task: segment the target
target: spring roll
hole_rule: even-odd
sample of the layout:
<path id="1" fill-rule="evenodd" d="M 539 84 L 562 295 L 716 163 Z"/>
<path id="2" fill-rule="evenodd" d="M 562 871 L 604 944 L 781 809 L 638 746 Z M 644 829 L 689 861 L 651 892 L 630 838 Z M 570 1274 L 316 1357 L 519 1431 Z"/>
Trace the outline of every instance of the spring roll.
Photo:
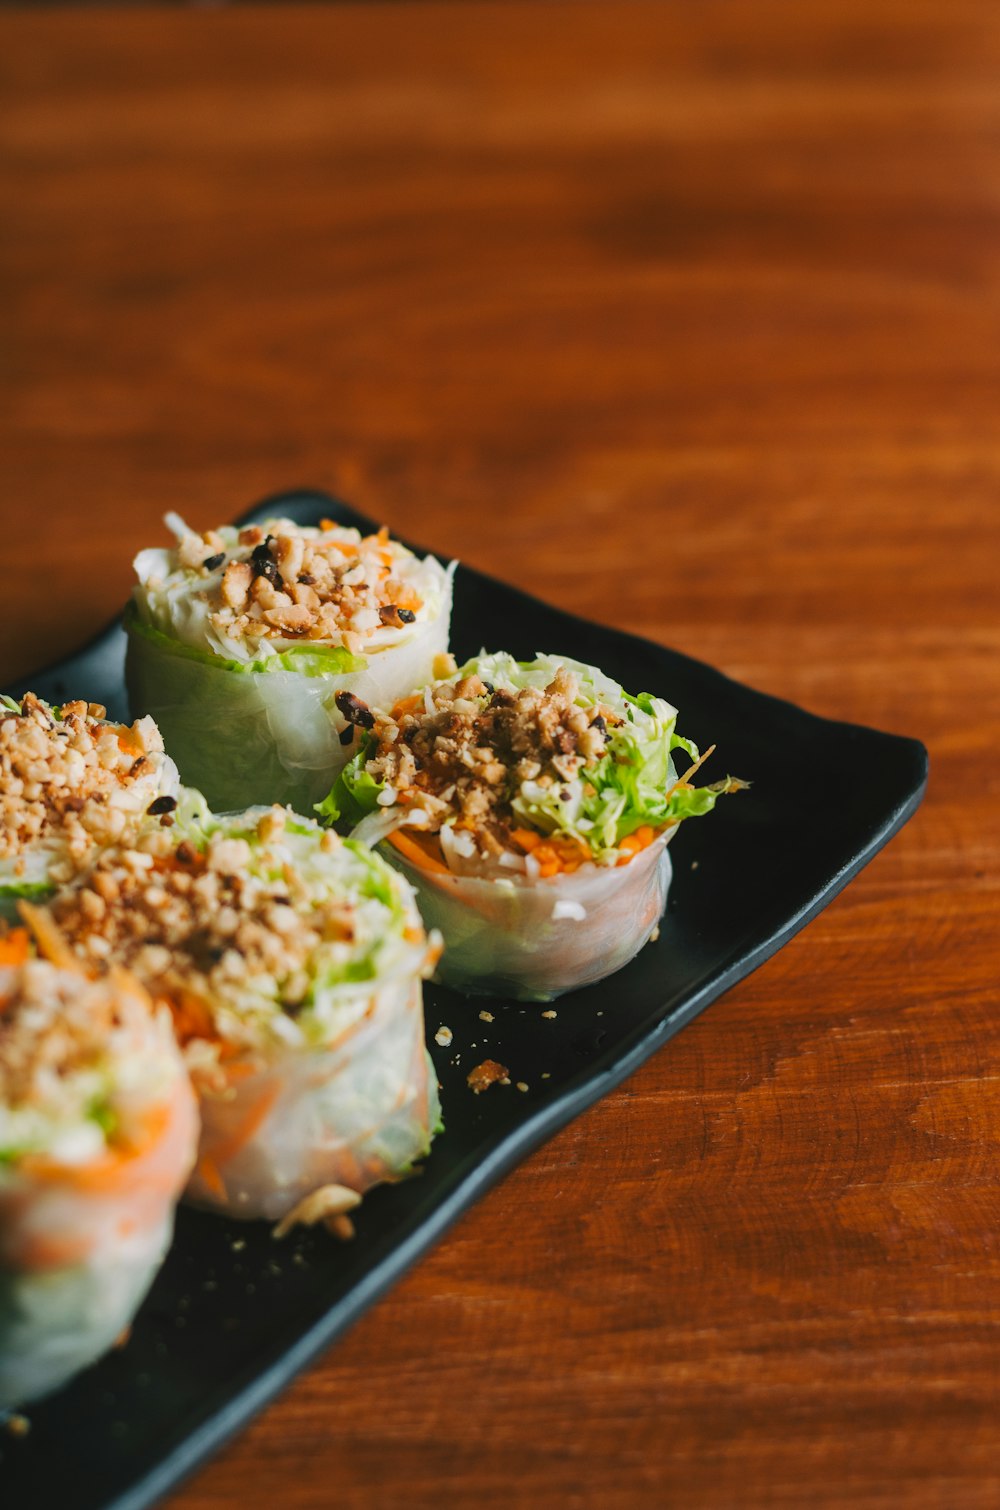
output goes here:
<path id="1" fill-rule="evenodd" d="M 0 697 L 0 919 L 14 920 L 19 900 L 37 900 L 68 880 L 97 846 L 130 840 L 147 821 L 169 822 L 180 789 L 177 768 L 164 752 L 163 741 L 152 718 L 141 718 L 130 727 L 107 721 L 103 706 L 76 701 L 53 708 L 29 692 L 19 701 Z"/>
<path id="2" fill-rule="evenodd" d="M 191 1201 L 238 1218 L 281 1219 L 314 1193 L 332 1186 L 359 1195 L 378 1182 L 399 1179 L 427 1152 L 439 1118 L 437 1084 L 423 1041 L 422 980 L 433 966 L 439 944 L 425 934 L 409 885 L 378 857 L 279 807 L 177 826 L 172 835 L 147 834 L 140 850 L 103 853 L 90 876 L 57 897 L 52 909 L 59 928 L 88 965 L 115 962 L 131 968 L 155 998 L 169 1003 L 201 1107 L 199 1159 L 187 1193 Z"/>
<path id="3" fill-rule="evenodd" d="M 597 669 L 564 657 L 540 655 L 531 663 L 484 652 L 454 673 L 372 718 L 372 728 L 319 812 L 352 828 L 355 840 L 375 844 L 413 884 L 424 919 L 445 938 L 438 978 L 461 991 L 543 1001 L 603 978 L 627 963 L 650 938 L 664 909 L 671 875 L 667 846 L 682 819 L 709 812 L 720 793 L 743 785 L 732 778 L 700 789 L 690 779 L 700 759 L 693 744 L 676 733 L 676 709 L 650 693 L 631 696 Z M 691 766 L 679 777 L 672 756 L 680 748 Z"/>
<path id="4" fill-rule="evenodd" d="M 308 812 L 353 753 L 358 734 L 358 707 L 363 703 L 389 704 L 433 676 L 436 659 L 447 651 L 453 575 L 432 557 L 420 559 L 383 531 L 368 536 L 326 520 L 317 529 L 278 519 L 240 530 L 230 526 L 197 534 L 174 515 L 166 516 L 178 540 L 172 549 L 144 549 L 134 561 L 139 580 L 126 619 L 128 638 L 126 677 L 132 710 L 155 716 L 188 784 L 200 789 L 215 810 L 241 809 L 256 803 L 281 802 Z"/>
<path id="5" fill-rule="evenodd" d="M 156 1011 L 143 989 L 121 971 L 98 980 L 29 956 L 26 933 L 16 929 L 0 941 L 0 1407 L 19 1406 L 49 1394 L 106 1351 L 122 1336 L 146 1293 L 170 1242 L 175 1207 L 194 1162 L 197 1134 L 196 1104 L 166 1011 Z"/>

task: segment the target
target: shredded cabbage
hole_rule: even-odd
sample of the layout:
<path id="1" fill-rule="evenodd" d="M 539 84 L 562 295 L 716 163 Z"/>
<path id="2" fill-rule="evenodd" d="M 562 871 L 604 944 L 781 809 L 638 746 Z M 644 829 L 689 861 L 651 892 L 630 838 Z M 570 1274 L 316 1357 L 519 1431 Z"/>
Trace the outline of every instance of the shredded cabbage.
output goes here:
<path id="1" fill-rule="evenodd" d="M 512 810 L 525 825 L 544 834 L 566 834 L 587 845 L 596 862 L 614 863 L 620 843 L 642 826 L 664 829 L 712 810 L 719 795 L 744 785 L 732 778 L 697 788 L 688 787 L 675 769 L 672 753 L 679 748 L 694 762 L 700 757 L 696 745 L 676 732 L 677 710 L 664 700 L 644 692 L 634 697 L 596 668 L 566 657 L 539 654 L 532 662 L 517 662 L 510 654 L 482 652 L 455 672 L 452 681 L 474 674 L 495 687 L 515 692 L 525 687 L 546 688 L 561 665 L 575 674 L 579 682 L 578 706 L 586 710 L 605 705 L 625 720 L 620 726 L 610 726 L 606 753 L 571 781 L 546 787 L 525 780 L 511 796 Z M 364 768 L 372 752 L 372 737 L 366 737 L 353 760 L 347 765 L 316 812 L 328 822 L 341 822 L 352 829 L 378 808 L 383 788 Z"/>

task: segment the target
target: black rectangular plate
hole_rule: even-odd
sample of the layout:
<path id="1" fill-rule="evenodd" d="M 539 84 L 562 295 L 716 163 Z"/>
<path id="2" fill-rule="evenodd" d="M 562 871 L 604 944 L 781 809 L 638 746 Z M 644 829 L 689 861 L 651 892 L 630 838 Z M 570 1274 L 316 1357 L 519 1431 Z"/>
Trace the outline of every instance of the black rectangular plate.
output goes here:
<path id="1" fill-rule="evenodd" d="M 452 646 L 460 661 L 485 646 L 528 658 L 537 651 L 562 653 L 599 666 L 632 691 L 649 690 L 679 706 L 681 730 L 701 745 L 717 741 L 725 768 L 754 782 L 750 792 L 722 803 L 710 818 L 683 826 L 672 847 L 675 877 L 660 937 L 615 977 L 561 999 L 555 1019 L 541 1019 L 542 1007 L 466 999 L 432 985 L 425 994 L 428 1031 L 438 1070 L 447 1130 L 437 1141 L 421 1178 L 365 1197 L 354 1243 L 340 1246 L 323 1233 L 305 1232 L 276 1245 L 264 1224 L 237 1224 L 187 1210 L 179 1212 L 175 1242 L 126 1346 L 85 1372 L 56 1396 L 30 1409 L 31 1432 L 24 1438 L 0 1437 L 0 1500 L 6 1508 L 137 1510 L 155 1500 L 240 1427 L 359 1315 L 515 1162 L 622 1080 L 721 993 L 759 966 L 821 910 L 897 831 L 918 806 L 926 783 L 927 751 L 916 741 L 815 717 L 669 649 L 569 615 L 462 566 L 456 576 Z M 114 716 L 125 717 L 124 634 L 117 623 L 82 651 L 20 685 L 54 702 L 79 697 L 105 703 Z M 368 532 L 373 524 L 327 494 L 296 490 L 264 501 L 243 522 L 279 515 L 310 525 L 325 515 Z M 468 1070 L 486 1056 L 497 1059 L 530 1089 L 498 1088 L 475 1098 L 464 1083 Z M 437 1049 L 432 1034 L 444 1023 L 455 1033 L 450 1048 Z M 477 1015 L 485 1005 L 496 1015 L 487 1025 Z"/>

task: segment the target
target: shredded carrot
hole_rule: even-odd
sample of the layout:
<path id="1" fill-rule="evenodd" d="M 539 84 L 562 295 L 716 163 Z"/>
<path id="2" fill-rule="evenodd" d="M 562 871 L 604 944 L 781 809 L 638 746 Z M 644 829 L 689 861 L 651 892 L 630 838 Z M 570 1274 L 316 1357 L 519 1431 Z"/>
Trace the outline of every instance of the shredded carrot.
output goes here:
<path id="1" fill-rule="evenodd" d="M 226 1187 L 221 1175 L 214 1161 L 205 1154 L 198 1159 L 197 1172 L 211 1193 L 221 1201 L 226 1201 L 227 1197 Z"/>
<path id="2" fill-rule="evenodd" d="M 90 1239 L 77 1236 L 57 1237 L 47 1233 L 37 1233 L 30 1235 L 18 1248 L 18 1264 L 28 1271 L 46 1270 L 69 1268 L 86 1260 L 92 1251 Z"/>
<path id="3" fill-rule="evenodd" d="M 533 856 L 540 868 L 540 876 L 546 878 L 562 873 L 572 873 L 591 858 L 590 852 L 582 842 L 569 834 L 552 834 L 544 838 L 533 830 L 519 828 L 512 831 L 511 838 L 523 851 Z"/>
<path id="4" fill-rule="evenodd" d="M 97 1190 L 112 1187 L 119 1182 L 125 1171 L 163 1136 L 171 1117 L 171 1107 L 162 1103 L 149 1108 L 139 1120 L 137 1128 L 128 1141 L 109 1146 L 100 1157 L 85 1164 L 69 1165 L 44 1154 L 27 1154 L 19 1162 L 19 1168 L 36 1180 L 65 1183 L 80 1189 Z"/>
<path id="5" fill-rule="evenodd" d="M 42 957 L 58 967 L 85 976 L 83 966 L 73 953 L 48 910 L 22 900 L 18 904 L 18 912 L 33 935 L 38 952 Z"/>
<path id="6" fill-rule="evenodd" d="M 430 871 L 450 875 L 450 871 L 443 859 L 440 843 L 436 835 L 422 835 L 418 836 L 398 830 L 388 836 L 388 841 L 407 859 L 420 868 Z"/>
<path id="7" fill-rule="evenodd" d="M 395 718 L 423 707 L 424 699 L 422 693 L 415 693 L 402 699 L 395 703 L 392 709 L 392 717 Z"/>
<path id="8" fill-rule="evenodd" d="M 27 961 L 30 955 L 28 928 L 20 927 L 12 929 L 5 937 L 0 938 L 0 965 L 18 965 Z"/>
<path id="9" fill-rule="evenodd" d="M 268 1088 L 258 1097 L 241 1123 L 229 1137 L 215 1145 L 209 1157 L 218 1175 L 228 1161 L 240 1152 L 260 1128 L 271 1111 L 280 1094 L 280 1087 L 276 1085 Z M 207 1156 L 202 1155 L 203 1165 Z"/>
<path id="10" fill-rule="evenodd" d="M 218 1037 L 210 1010 L 206 1002 L 194 993 L 182 988 L 176 995 L 164 998 L 173 1016 L 175 1033 L 179 1043 L 182 1047 L 194 1038 L 213 1040 Z"/>
<path id="11" fill-rule="evenodd" d="M 619 845 L 619 857 L 615 865 L 620 866 L 628 864 L 636 855 L 650 846 L 662 831 L 647 825 L 643 825 L 621 841 Z"/>
<path id="12" fill-rule="evenodd" d="M 699 757 L 672 785 L 666 792 L 665 797 L 667 801 L 675 791 L 689 786 L 691 777 L 698 769 L 712 754 L 716 748 L 716 744 L 711 744 Z"/>

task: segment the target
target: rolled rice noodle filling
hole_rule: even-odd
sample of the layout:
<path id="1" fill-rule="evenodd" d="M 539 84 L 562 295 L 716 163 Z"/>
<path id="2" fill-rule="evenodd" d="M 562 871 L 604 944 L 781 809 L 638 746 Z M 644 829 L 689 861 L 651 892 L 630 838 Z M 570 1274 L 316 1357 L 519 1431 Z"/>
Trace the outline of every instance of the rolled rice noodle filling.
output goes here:
<path id="1" fill-rule="evenodd" d="M 235 817 L 178 826 L 172 837 L 151 833 L 135 851 L 107 851 L 82 882 L 59 897 L 53 907 L 54 919 L 80 957 L 95 967 L 113 961 L 132 969 L 154 995 L 169 1002 L 190 1063 L 206 1069 L 239 1051 L 309 1048 L 326 1044 L 367 1010 L 374 984 L 396 975 L 420 977 L 429 967 L 429 945 L 408 886 L 377 857 L 281 807 L 255 809 Z"/>
<path id="2" fill-rule="evenodd" d="M 178 540 L 174 549 L 144 549 L 134 561 L 139 580 L 135 600 L 142 621 L 192 647 L 243 664 L 287 653 L 339 648 L 349 656 L 363 657 L 385 651 L 419 635 L 422 628 L 450 610 L 450 573 L 432 557 L 418 558 L 383 529 L 370 536 L 326 520 L 317 529 L 278 519 L 241 529 L 229 526 L 197 533 L 174 514 L 166 517 Z"/>
<path id="3" fill-rule="evenodd" d="M 333 805 L 370 810 L 355 832 L 370 843 L 386 840 L 412 865 L 465 877 L 536 880 L 573 874 L 585 865 L 621 866 L 675 828 L 686 809 L 678 794 L 691 790 L 688 777 L 678 778 L 670 753 L 677 744 L 695 756 L 694 748 L 674 734 L 675 710 L 659 698 L 632 699 L 596 669 L 546 656 L 521 664 L 508 655 L 482 655 L 455 674 L 396 704 L 390 713 L 375 716 L 368 746 L 344 775 Z"/>
<path id="4" fill-rule="evenodd" d="M 113 1148 L 132 1146 L 142 1134 L 145 1108 L 162 1097 L 181 1072 L 168 1015 L 153 1013 L 149 999 L 137 985 L 116 977 L 96 980 L 36 958 L 27 958 L 23 964 L 0 966 L 0 1165 L 15 1166 L 26 1156 L 40 1156 L 64 1166 L 85 1165 Z M 10 958 L 13 933 L 4 940 L 4 951 Z"/>

